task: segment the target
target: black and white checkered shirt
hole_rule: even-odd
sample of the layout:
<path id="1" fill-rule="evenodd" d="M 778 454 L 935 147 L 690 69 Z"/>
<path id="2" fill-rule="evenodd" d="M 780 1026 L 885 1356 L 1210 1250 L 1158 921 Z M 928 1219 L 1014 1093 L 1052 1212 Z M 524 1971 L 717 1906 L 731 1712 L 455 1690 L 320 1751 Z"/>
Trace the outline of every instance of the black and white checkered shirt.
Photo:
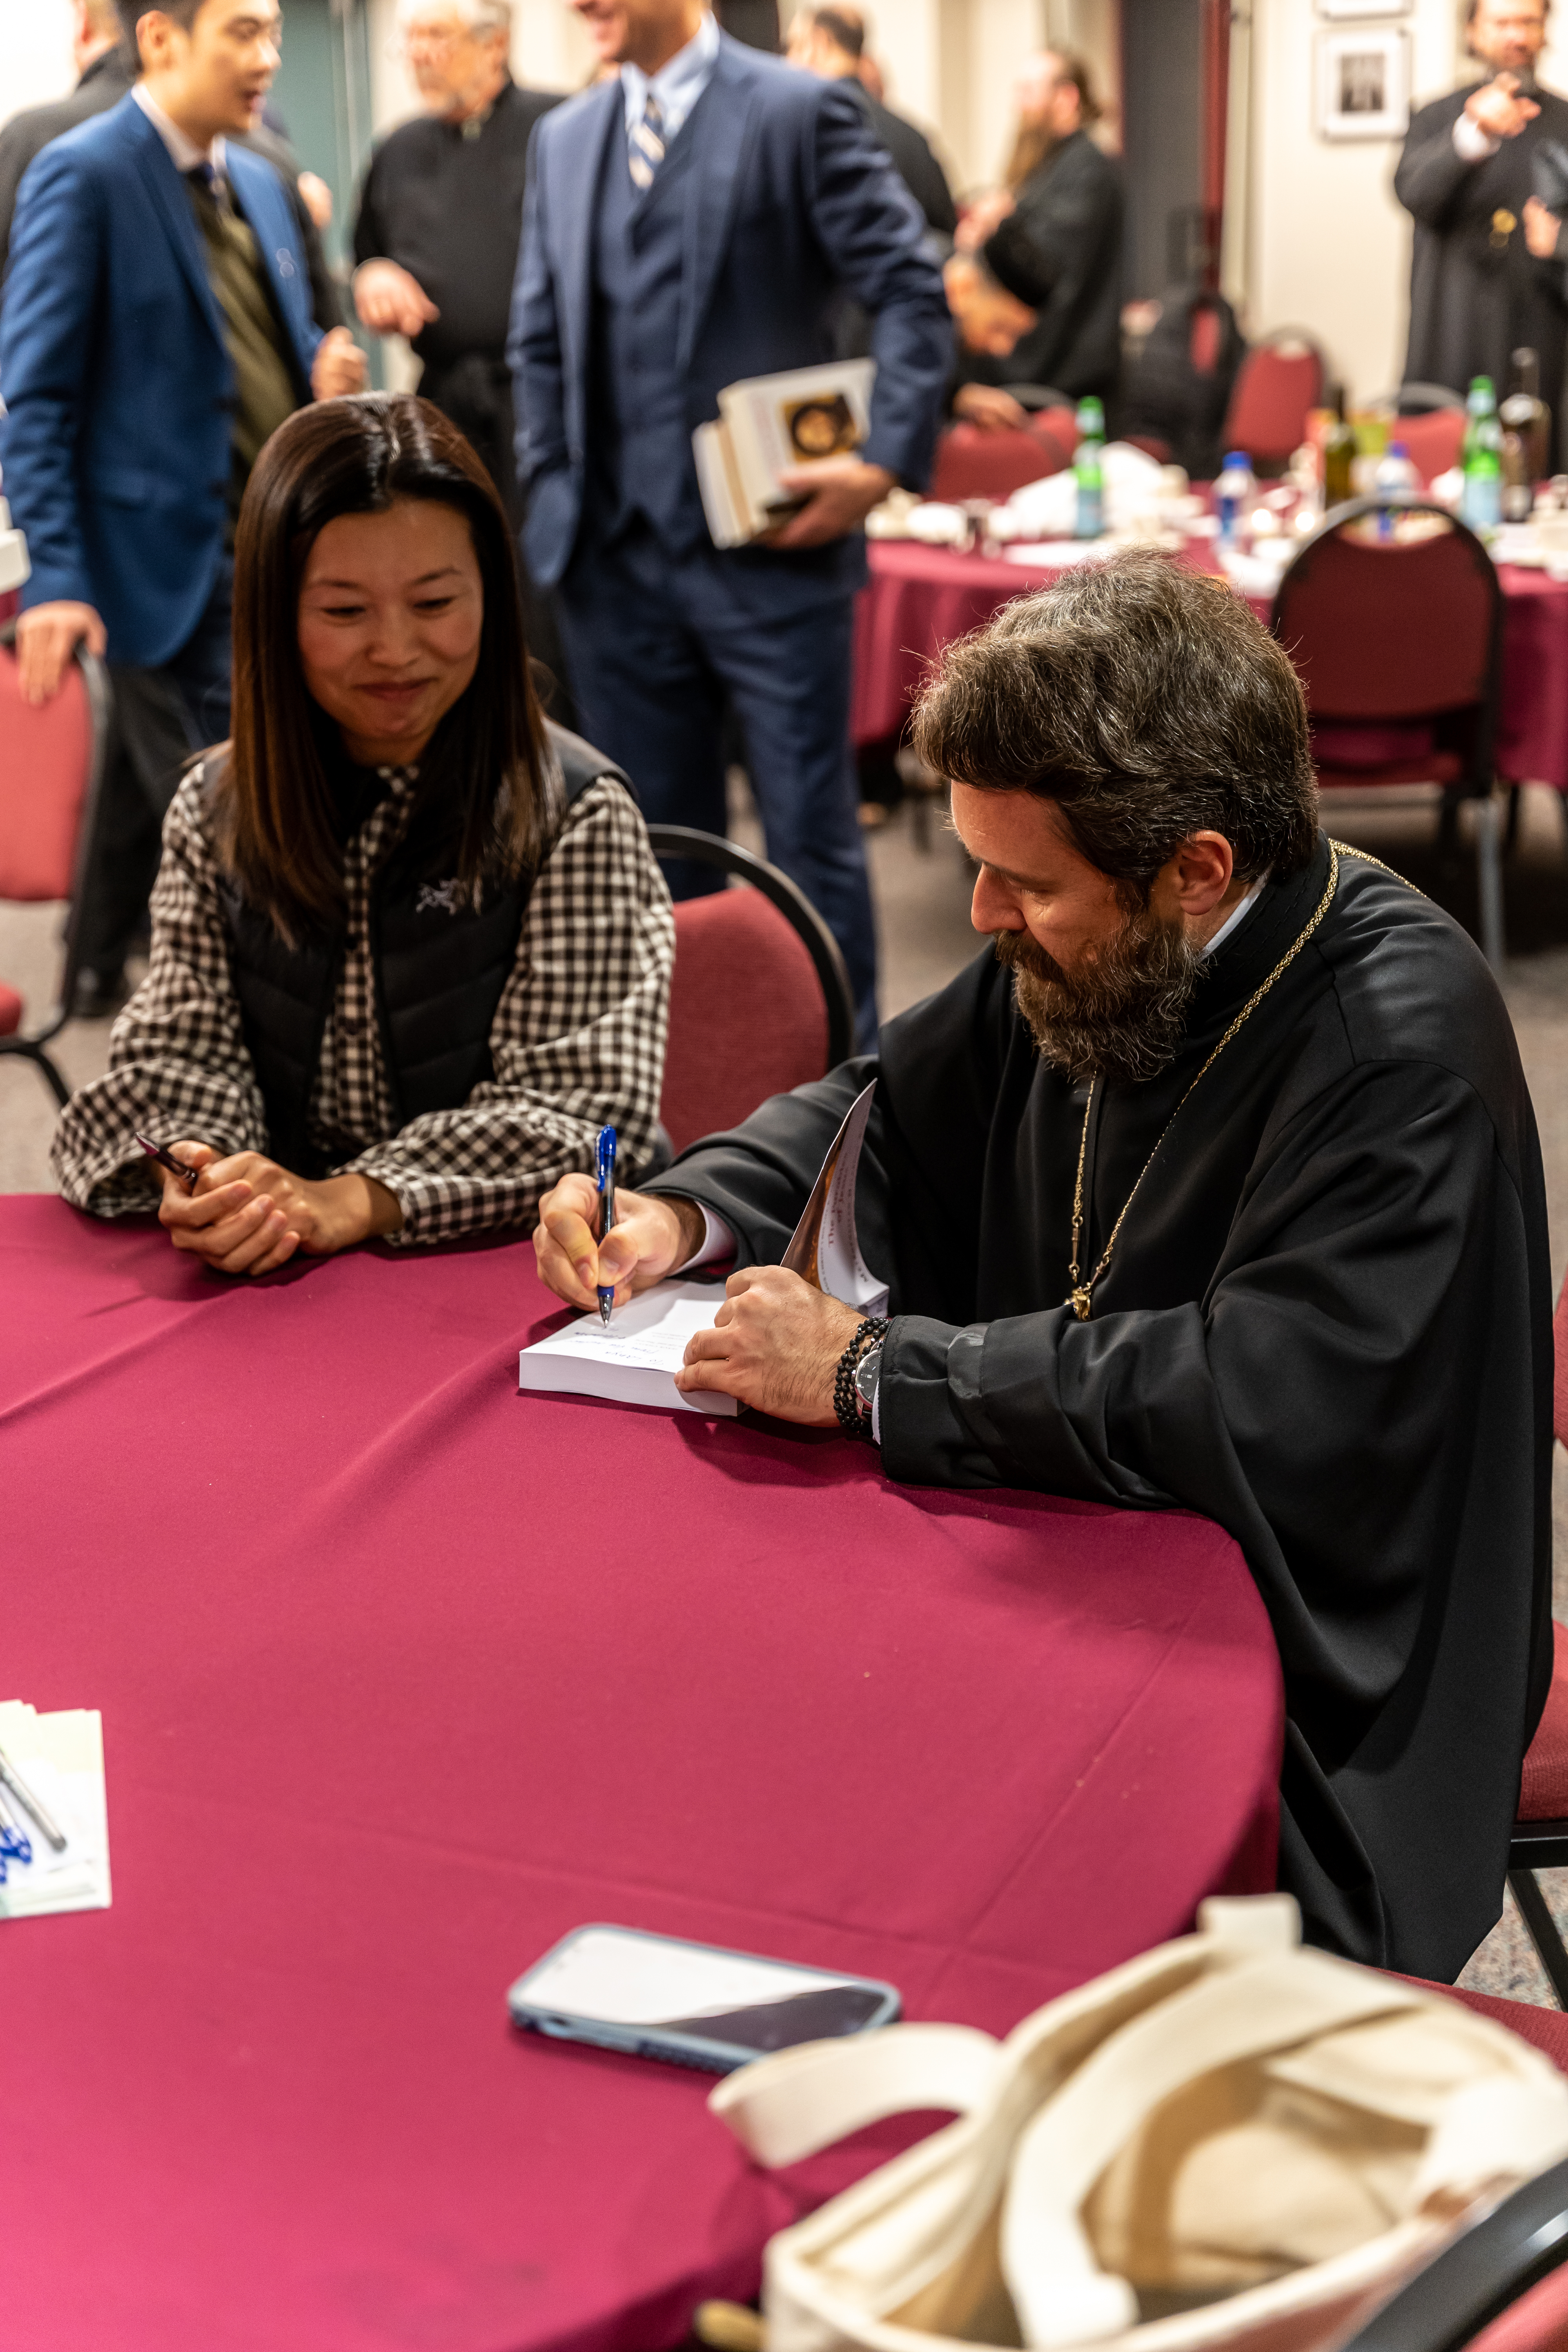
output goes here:
<path id="1" fill-rule="evenodd" d="M 386 793 L 352 838 L 345 852 L 346 945 L 309 1108 L 311 1140 L 339 1151 L 330 1173 L 360 1172 L 391 1190 L 404 1209 L 397 1243 L 431 1242 L 488 1227 L 531 1223 L 542 1194 L 571 1170 L 592 1171 L 597 1129 L 614 1124 L 627 1174 L 649 1155 L 658 1115 L 675 938 L 669 898 L 636 805 L 621 783 L 601 777 L 571 805 L 527 903 L 514 966 L 489 1029 L 493 1073 L 460 1107 L 420 1116 L 395 1132 L 375 1003 L 369 924 L 372 882 L 402 835 L 411 810 L 412 773 L 394 773 Z M 50 1160 L 66 1199 L 105 1217 L 149 1209 L 157 1196 L 132 1130 L 207 1142 L 223 1153 L 268 1150 L 262 1097 L 243 1035 L 218 895 L 219 870 L 199 768 L 180 788 L 165 821 L 162 865 L 153 894 L 150 972 L 114 1024 L 108 1074 L 78 1091 L 60 1116 Z"/>

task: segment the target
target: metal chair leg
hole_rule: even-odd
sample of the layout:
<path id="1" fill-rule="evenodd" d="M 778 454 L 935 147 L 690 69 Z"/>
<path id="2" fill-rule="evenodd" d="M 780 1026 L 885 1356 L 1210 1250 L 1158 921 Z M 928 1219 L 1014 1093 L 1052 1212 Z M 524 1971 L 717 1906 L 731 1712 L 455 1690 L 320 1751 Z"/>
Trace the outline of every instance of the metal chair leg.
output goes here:
<path id="1" fill-rule="evenodd" d="M 1542 1967 L 1552 1986 L 1560 2006 L 1568 2011 L 1568 1952 L 1532 1869 L 1509 1869 L 1507 1880 Z"/>
<path id="2" fill-rule="evenodd" d="M 1502 854 L 1505 859 L 1510 857 L 1517 848 L 1521 814 L 1522 787 L 1516 782 L 1506 786 L 1508 793 L 1507 814 L 1502 844 Z"/>
<path id="3" fill-rule="evenodd" d="M 1500 812 L 1495 797 L 1488 797 L 1476 803 L 1478 883 L 1479 887 L 1480 943 L 1493 972 L 1500 975 L 1505 961 L 1504 914 L 1500 835 Z"/>
<path id="4" fill-rule="evenodd" d="M 25 1041 L 9 1038 L 0 1041 L 0 1054 L 12 1054 L 28 1060 L 37 1067 L 55 1095 L 58 1103 L 62 1108 L 69 1102 L 71 1090 L 52 1058 L 42 1047 Z"/>

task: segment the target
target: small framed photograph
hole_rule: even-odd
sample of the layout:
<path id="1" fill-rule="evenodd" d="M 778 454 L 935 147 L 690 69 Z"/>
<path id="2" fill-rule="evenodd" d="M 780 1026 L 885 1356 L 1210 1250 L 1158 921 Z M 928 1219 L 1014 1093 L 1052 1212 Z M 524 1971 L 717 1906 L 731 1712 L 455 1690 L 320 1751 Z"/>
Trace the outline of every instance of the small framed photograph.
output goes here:
<path id="1" fill-rule="evenodd" d="M 1403 27 L 1377 26 L 1318 34 L 1318 132 L 1322 138 L 1332 141 L 1402 139 L 1408 128 L 1410 72 L 1408 35 Z"/>

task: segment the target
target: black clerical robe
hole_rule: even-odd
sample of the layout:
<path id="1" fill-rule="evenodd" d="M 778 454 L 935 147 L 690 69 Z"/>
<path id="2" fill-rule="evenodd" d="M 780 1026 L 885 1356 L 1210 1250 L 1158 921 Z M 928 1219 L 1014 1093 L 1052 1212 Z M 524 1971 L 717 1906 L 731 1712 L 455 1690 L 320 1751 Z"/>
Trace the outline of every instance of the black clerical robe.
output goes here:
<path id="1" fill-rule="evenodd" d="M 892 1287 L 879 1399 L 883 1469 L 911 1485 L 1027 1487 L 1146 1509 L 1178 1504 L 1211 1517 L 1237 1538 L 1268 1608 L 1283 1665 L 1289 1727 L 1282 1780 L 1280 1881 L 1299 1896 L 1312 1939 L 1371 1962 L 1451 1979 L 1498 1917 L 1521 1763 L 1550 1678 L 1551 1297 L 1542 1174 L 1535 1124 L 1507 1012 L 1479 951 L 1449 918 L 1394 877 L 1346 851 L 1329 915 L 1181 1108 L 1131 1204 L 1085 1323 L 1064 1304 L 1085 1094 L 1040 1061 L 1013 1001 L 1011 978 L 986 952 L 941 993 L 883 1026 L 879 1054 L 765 1105 L 738 1130 L 695 1145 L 653 1189 L 693 1197 L 731 1223 L 742 1264 L 778 1262 L 836 1128 L 859 1088 L 877 1078 L 857 1204 L 864 1255 Z M 1236 1014 L 1302 930 L 1328 887 L 1330 845 L 1321 839 L 1309 870 L 1270 886 L 1204 970 L 1177 1060 L 1153 1082 L 1095 1086 L 1085 1152 L 1085 1266 L 1095 1265 L 1166 1120 Z"/>
<path id="2" fill-rule="evenodd" d="M 1510 388 L 1512 351 L 1528 346 L 1538 352 L 1542 394 L 1552 411 L 1552 469 L 1563 446 L 1558 414 L 1564 398 L 1568 326 L 1562 261 L 1535 259 L 1528 251 L 1523 225 L 1524 205 L 1535 189 L 1536 151 L 1549 142 L 1568 147 L 1568 101 L 1538 87 L 1531 92 L 1541 112 L 1516 138 L 1503 141 L 1495 155 L 1471 164 L 1459 156 L 1453 143 L 1454 126 L 1471 93 L 1471 85 L 1423 107 L 1412 119 L 1394 179 L 1395 193 L 1414 219 L 1409 334 L 1404 380 L 1445 385 L 1463 394 L 1478 373 L 1492 377 L 1500 401 Z"/>
<path id="3" fill-rule="evenodd" d="M 1086 131 L 1079 130 L 1058 142 L 1024 182 L 1016 195 L 1016 215 L 1051 284 L 1035 327 L 1022 336 L 1010 355 L 999 359 L 970 354 L 964 371 L 966 380 L 996 384 L 1029 383 L 1053 387 L 1075 401 L 1089 394 L 1113 401 L 1120 372 L 1124 201 L 1120 165 L 1102 152 Z"/>

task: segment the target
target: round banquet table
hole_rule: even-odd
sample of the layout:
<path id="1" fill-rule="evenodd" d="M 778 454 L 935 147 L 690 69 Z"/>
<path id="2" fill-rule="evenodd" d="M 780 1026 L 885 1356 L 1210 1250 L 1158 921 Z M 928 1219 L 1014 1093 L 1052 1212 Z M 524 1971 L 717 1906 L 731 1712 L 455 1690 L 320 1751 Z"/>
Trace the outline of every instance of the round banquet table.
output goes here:
<path id="1" fill-rule="evenodd" d="M 899 732 L 931 660 L 947 643 L 987 621 L 1005 602 L 1061 576 L 1058 570 L 905 541 L 881 541 L 868 546 L 870 578 L 858 599 L 851 732 L 857 745 L 885 740 Z M 1496 756 L 1497 773 L 1510 782 L 1542 782 L 1568 793 L 1568 586 L 1529 568 L 1500 567 L 1505 599 L 1503 660 Z M 1215 569 L 1212 542 L 1197 541 L 1186 557 L 1206 571 Z M 1251 596 L 1252 608 L 1267 622 L 1271 600 Z"/>
<path id="2" fill-rule="evenodd" d="M 1202 1895 L 1271 1885 L 1282 1699 L 1268 1623 L 1237 1547 L 1196 1516 L 1122 1512 L 1025 1494 L 900 1489 L 836 1435 L 517 1392 L 515 1352 L 552 1318 L 526 1242 L 407 1255 L 374 1248 L 247 1286 L 203 1276 L 148 1223 L 97 1225 L 51 1198 L 0 1198 L 0 1396 L 6 1698 L 102 1709 L 113 1891 L 110 1910 L 0 1922 L 5 2352 L 530 2352 L 676 2344 L 703 2295 L 754 2293 L 766 2236 L 897 2144 L 889 2126 L 777 2179 L 755 2171 L 705 2107 L 706 2077 L 515 2032 L 503 2008 L 508 1983 L 569 1927 L 604 1919 L 892 1979 L 910 2013 L 1005 2031 L 1042 2000 L 1189 1925 Z"/>

